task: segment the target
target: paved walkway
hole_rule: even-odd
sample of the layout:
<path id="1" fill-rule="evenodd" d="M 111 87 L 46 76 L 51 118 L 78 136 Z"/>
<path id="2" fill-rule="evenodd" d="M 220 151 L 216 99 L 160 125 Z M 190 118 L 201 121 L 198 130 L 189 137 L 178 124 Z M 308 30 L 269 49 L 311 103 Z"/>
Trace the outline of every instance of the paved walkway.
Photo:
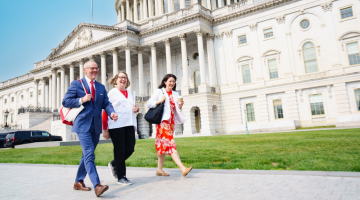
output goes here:
<path id="1" fill-rule="evenodd" d="M 130 186 L 122 186 L 116 184 L 116 180 L 112 178 L 107 167 L 97 167 L 102 184 L 107 184 L 111 188 L 100 197 L 103 199 L 128 199 L 132 200 L 145 199 L 170 199 L 172 200 L 183 199 L 284 199 L 289 200 L 304 199 L 308 200 L 313 199 L 360 199 L 360 173 L 344 172 L 271 171 L 239 170 L 193 170 L 186 179 L 182 177 L 179 169 L 167 169 L 164 171 L 169 172 L 170 177 L 159 177 L 155 176 L 155 169 L 147 168 L 128 168 L 127 176 L 134 184 Z M 53 165 L 11 164 L 0 164 L 0 199 L 4 200 L 27 199 L 45 200 L 54 199 L 65 200 L 76 199 L 100 199 L 95 197 L 93 190 L 89 192 L 80 191 L 76 191 L 72 189 L 77 168 L 77 166 Z M 84 179 L 87 186 L 92 186 L 88 178 Z"/>

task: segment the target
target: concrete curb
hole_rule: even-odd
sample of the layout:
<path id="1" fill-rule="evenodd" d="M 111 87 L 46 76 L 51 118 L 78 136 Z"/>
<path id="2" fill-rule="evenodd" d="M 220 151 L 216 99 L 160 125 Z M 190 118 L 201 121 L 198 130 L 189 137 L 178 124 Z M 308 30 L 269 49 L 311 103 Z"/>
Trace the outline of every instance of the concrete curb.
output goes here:
<path id="1" fill-rule="evenodd" d="M 273 170 L 243 170 L 221 169 L 193 169 L 191 173 L 201 173 L 224 174 L 235 174 L 258 175 L 290 175 L 313 176 L 318 176 L 339 177 L 360 177 L 360 172 L 354 172 L 332 171 L 295 171 Z M 11 163 L 0 163 L 0 165 L 20 166 L 29 167 L 33 167 L 37 166 L 42 167 L 67 168 L 78 168 L 78 165 L 70 165 L 48 164 L 33 164 Z M 127 169 L 135 171 L 153 171 L 155 175 L 156 168 L 129 167 Z M 164 168 L 165 171 L 170 172 L 180 172 L 178 168 Z M 102 169 L 108 169 L 108 166 L 97 166 L 97 168 Z"/>

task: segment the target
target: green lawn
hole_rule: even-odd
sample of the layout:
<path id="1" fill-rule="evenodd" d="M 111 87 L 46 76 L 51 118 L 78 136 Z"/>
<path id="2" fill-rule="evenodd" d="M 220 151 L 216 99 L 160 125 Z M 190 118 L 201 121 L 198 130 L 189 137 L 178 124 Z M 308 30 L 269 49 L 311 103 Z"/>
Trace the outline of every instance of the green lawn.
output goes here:
<path id="1" fill-rule="evenodd" d="M 204 137 L 176 138 L 177 148 L 183 163 L 187 166 L 193 166 L 194 168 L 211 169 L 236 169 L 277 170 L 303 170 L 326 171 L 349 171 L 360 172 L 360 129 L 349 129 L 337 130 L 312 131 L 285 133 L 262 134 L 246 135 L 231 135 Z M 56 147 L 29 149 L 16 149 L 0 150 L 0 163 L 27 163 L 58 164 L 77 165 L 81 157 L 81 150 L 80 146 L 72 146 L 70 147 Z M 157 159 L 154 142 L 154 138 L 145 140 L 137 140 L 135 153 L 127 160 L 127 166 L 138 167 L 157 167 Z M 113 158 L 112 148 L 112 144 L 102 144 L 97 147 L 96 154 L 96 164 L 104 166 Z M 167 168 L 172 168 L 177 167 L 168 155 L 163 166 Z"/>

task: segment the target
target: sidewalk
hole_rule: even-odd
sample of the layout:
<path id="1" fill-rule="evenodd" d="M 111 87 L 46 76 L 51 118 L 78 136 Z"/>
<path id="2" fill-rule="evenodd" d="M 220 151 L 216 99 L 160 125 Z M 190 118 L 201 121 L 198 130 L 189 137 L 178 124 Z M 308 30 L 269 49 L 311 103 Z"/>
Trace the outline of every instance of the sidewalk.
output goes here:
<path id="1" fill-rule="evenodd" d="M 171 177 L 159 177 L 155 176 L 155 169 L 149 168 L 128 168 L 127 172 L 127 176 L 134 184 L 130 186 L 122 186 L 116 184 L 116 180 L 111 177 L 108 167 L 97 167 L 102 184 L 108 184 L 110 189 L 101 196 L 101 199 L 128 199 L 134 200 L 143 199 L 169 199 L 173 200 L 182 199 L 276 199 L 289 199 L 293 200 L 300 199 L 360 199 L 360 173 L 356 172 L 325 172 L 291 171 L 221 170 L 209 170 L 195 169 L 185 178 L 182 177 L 179 169 L 166 169 L 165 171 L 169 173 Z M 11 199 L 57 199 L 61 200 L 76 199 L 100 199 L 96 197 L 93 190 L 89 192 L 80 191 L 76 191 L 72 189 L 77 169 L 77 166 L 65 165 L 45 165 L 23 164 L 0 164 L 0 189 L 0 199 L 4 200 Z M 92 186 L 87 176 L 84 183 L 88 186 Z"/>

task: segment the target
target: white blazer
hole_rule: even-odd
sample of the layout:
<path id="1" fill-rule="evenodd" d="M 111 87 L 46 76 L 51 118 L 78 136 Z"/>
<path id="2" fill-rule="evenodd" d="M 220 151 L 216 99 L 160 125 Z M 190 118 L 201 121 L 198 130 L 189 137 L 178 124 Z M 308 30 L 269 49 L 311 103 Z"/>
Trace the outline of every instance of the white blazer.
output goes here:
<path id="1" fill-rule="evenodd" d="M 135 105 L 134 99 L 132 94 L 131 91 L 127 90 L 128 95 L 128 99 L 116 88 L 112 88 L 108 94 L 109 100 L 114 108 L 114 109 L 118 116 L 118 119 L 115 123 L 110 117 L 109 115 L 108 120 L 108 129 L 112 129 L 124 127 L 129 126 L 134 126 L 136 132 L 137 128 L 137 123 L 135 113 L 133 112 L 133 108 Z"/>
<path id="2" fill-rule="evenodd" d="M 170 105 L 169 96 L 164 88 L 160 89 L 157 89 L 148 101 L 147 103 L 147 107 L 150 108 L 155 108 L 156 106 L 156 102 L 161 99 L 162 95 L 166 97 L 165 103 L 163 116 L 161 121 L 165 120 L 169 120 L 171 116 Z M 185 116 L 181 110 L 179 108 L 178 102 L 177 102 L 179 95 L 179 93 L 173 90 L 172 92 L 174 101 L 175 101 L 175 110 L 174 114 L 175 120 L 174 118 L 175 124 L 182 124 L 186 122 L 187 120 Z"/>

